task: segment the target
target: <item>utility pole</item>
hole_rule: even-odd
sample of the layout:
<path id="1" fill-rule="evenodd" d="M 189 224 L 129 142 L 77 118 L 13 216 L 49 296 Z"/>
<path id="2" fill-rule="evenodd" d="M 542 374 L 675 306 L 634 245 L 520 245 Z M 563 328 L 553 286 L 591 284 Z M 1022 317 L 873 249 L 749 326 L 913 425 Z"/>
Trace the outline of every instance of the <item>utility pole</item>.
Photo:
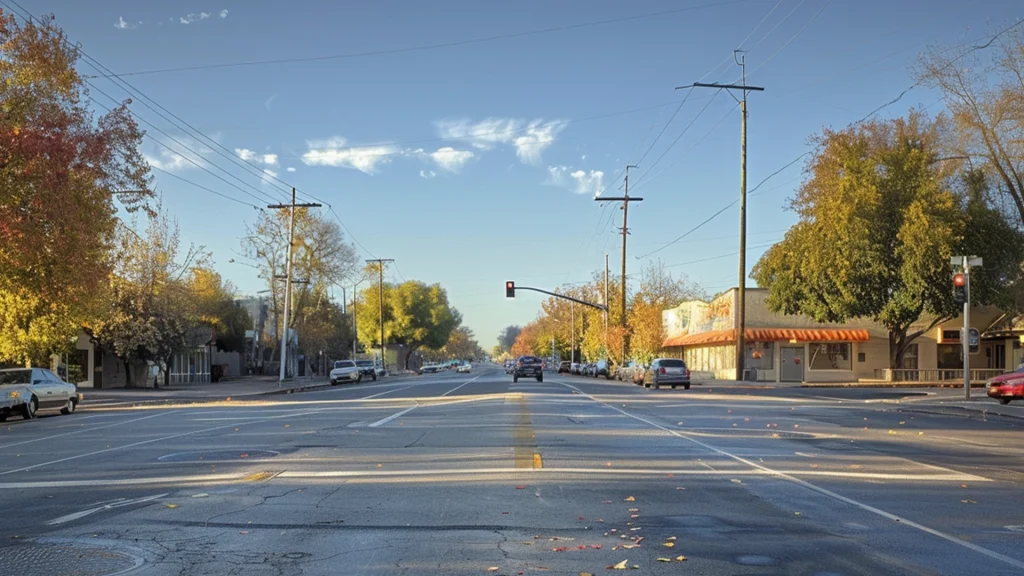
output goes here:
<path id="1" fill-rule="evenodd" d="M 289 322 L 289 310 L 291 303 L 291 287 L 292 257 L 294 245 L 294 225 L 296 208 L 316 208 L 322 205 L 318 203 L 296 203 L 296 191 L 293 186 L 291 194 L 291 204 L 276 204 L 268 205 L 267 209 L 289 209 L 289 237 L 285 277 L 286 283 L 286 289 L 283 316 L 283 326 L 281 344 L 279 375 L 279 386 L 285 379 L 286 375 L 287 353 Z"/>
<path id="2" fill-rule="evenodd" d="M 575 327 L 574 302 L 570 301 L 571 321 L 571 361 L 575 362 L 576 359 L 575 354 Z"/>
<path id="3" fill-rule="evenodd" d="M 609 317 L 608 311 L 609 301 L 609 256 L 606 252 L 605 259 L 605 272 L 604 279 L 605 287 L 603 304 L 605 305 L 604 316 L 604 344 L 606 360 L 608 355 L 607 344 L 608 319 Z"/>
<path id="4" fill-rule="evenodd" d="M 379 277 L 379 309 L 380 331 L 381 358 L 382 366 L 386 372 L 386 362 L 385 347 L 384 328 L 383 305 L 383 271 L 385 263 L 389 263 L 394 261 L 394 259 L 384 259 L 379 258 L 375 259 L 369 259 L 365 261 L 368 263 L 375 263 L 378 265 Z"/>
<path id="5" fill-rule="evenodd" d="M 741 154 L 740 199 L 739 271 L 737 310 L 738 324 L 736 347 L 736 374 L 737 380 L 743 379 L 745 364 L 745 292 L 746 270 L 746 211 L 747 189 L 747 91 L 764 91 L 764 87 L 750 86 L 746 85 L 745 74 L 745 56 L 737 57 L 742 51 L 734 50 L 734 59 L 741 68 L 741 84 L 737 85 L 733 84 L 705 83 L 695 82 L 691 86 L 677 87 L 676 90 L 698 87 L 724 89 L 732 96 L 731 90 L 740 90 L 742 94 L 742 99 L 736 99 L 741 109 Z"/>
<path id="6" fill-rule="evenodd" d="M 623 329 L 623 361 L 625 361 L 626 355 L 625 337 L 626 319 L 626 250 L 628 230 L 628 208 L 629 202 L 636 202 L 643 201 L 643 197 L 629 197 L 629 169 L 639 167 L 635 165 L 627 165 L 625 179 L 625 191 L 623 197 L 596 197 L 594 201 L 621 201 L 623 213 L 622 238 L 621 273 L 621 292 L 620 297 L 621 301 L 620 320 L 620 325 Z"/>

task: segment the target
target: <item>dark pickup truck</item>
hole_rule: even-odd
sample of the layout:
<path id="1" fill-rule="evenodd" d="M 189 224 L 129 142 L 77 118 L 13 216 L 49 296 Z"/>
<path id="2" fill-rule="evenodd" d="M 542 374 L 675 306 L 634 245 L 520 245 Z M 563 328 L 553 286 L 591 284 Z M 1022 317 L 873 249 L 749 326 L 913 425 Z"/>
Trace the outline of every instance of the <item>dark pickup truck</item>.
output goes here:
<path id="1" fill-rule="evenodd" d="M 520 377 L 535 377 L 538 382 L 543 382 L 543 362 L 540 358 L 531 356 L 521 356 L 516 361 L 513 372 L 513 382 L 517 382 Z"/>

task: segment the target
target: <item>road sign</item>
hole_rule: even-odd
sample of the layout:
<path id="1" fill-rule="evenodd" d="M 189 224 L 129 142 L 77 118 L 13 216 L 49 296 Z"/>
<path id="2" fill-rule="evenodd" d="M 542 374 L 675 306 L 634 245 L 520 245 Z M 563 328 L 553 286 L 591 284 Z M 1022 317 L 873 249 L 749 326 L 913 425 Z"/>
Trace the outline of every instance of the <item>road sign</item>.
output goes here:
<path id="1" fill-rule="evenodd" d="M 970 328 L 968 336 L 968 340 L 969 350 L 971 354 L 979 352 L 980 340 L 980 336 L 979 331 L 975 328 Z"/>

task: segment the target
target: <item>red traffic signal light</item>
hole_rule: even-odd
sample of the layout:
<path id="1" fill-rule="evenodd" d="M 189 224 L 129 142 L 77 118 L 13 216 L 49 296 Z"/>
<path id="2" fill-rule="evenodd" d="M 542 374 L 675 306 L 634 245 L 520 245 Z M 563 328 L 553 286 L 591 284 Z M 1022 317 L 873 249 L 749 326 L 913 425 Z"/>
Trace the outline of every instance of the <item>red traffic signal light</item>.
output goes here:
<path id="1" fill-rule="evenodd" d="M 964 274 L 955 274 L 953 278 L 953 282 L 955 287 L 961 287 L 965 286 L 966 282 L 966 278 L 965 278 Z"/>
<path id="2" fill-rule="evenodd" d="M 515 286 L 513 281 L 506 281 L 506 298 L 515 298 Z"/>

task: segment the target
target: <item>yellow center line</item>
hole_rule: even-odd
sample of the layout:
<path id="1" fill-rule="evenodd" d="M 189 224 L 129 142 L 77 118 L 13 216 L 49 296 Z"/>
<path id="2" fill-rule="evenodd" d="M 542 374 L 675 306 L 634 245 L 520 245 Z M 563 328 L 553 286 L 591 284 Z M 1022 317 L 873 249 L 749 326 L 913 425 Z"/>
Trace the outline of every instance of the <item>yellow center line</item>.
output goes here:
<path id="1" fill-rule="evenodd" d="M 525 397 L 521 396 L 518 399 L 518 418 L 512 432 L 512 438 L 514 458 L 514 468 L 519 469 L 537 469 L 542 468 L 542 457 L 536 450 L 536 438 Z"/>

